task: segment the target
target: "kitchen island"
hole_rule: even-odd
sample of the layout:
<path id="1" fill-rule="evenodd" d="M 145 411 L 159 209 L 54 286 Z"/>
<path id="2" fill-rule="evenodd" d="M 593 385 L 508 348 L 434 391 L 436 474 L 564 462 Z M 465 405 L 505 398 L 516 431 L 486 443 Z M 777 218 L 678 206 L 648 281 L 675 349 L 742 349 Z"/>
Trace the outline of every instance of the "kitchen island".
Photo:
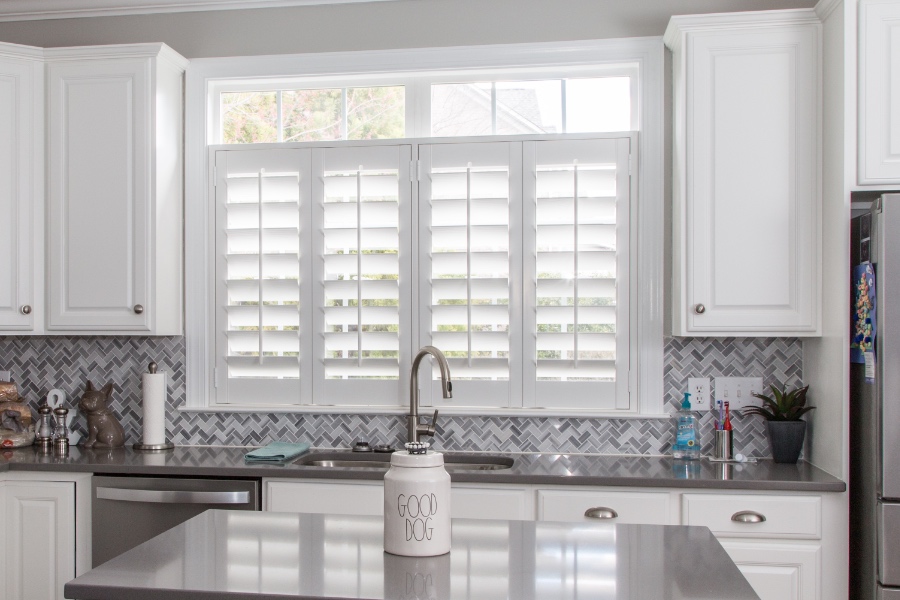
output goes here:
<path id="1" fill-rule="evenodd" d="M 710 531 L 706 527 L 453 519 L 451 553 L 442 556 L 423 558 L 399 557 L 382 552 L 382 518 L 319 514 L 237 512 L 210 510 L 95 568 L 65 585 L 65 598 L 81 600 L 193 600 L 210 599 L 255 600 L 296 599 L 449 600 L 454 598 L 537 600 L 589 598 L 593 600 L 650 600 L 678 599 L 759 600 L 757 595 Z"/>

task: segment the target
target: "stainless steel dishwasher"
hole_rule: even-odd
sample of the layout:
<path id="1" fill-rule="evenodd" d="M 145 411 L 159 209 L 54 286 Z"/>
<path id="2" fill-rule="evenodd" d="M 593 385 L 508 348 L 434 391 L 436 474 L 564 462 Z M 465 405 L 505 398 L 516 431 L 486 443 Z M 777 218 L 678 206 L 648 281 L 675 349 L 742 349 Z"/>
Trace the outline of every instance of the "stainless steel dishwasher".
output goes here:
<path id="1" fill-rule="evenodd" d="M 92 565 L 95 567 L 109 560 L 208 509 L 260 510 L 260 480 L 94 476 L 92 486 L 93 491 L 92 518 Z"/>

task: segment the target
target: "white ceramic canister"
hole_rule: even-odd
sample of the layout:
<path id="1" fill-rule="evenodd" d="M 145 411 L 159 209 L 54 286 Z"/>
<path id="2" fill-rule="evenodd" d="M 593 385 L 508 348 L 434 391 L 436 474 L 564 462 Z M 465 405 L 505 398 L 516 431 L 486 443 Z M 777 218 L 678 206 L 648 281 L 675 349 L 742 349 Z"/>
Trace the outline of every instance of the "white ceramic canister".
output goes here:
<path id="1" fill-rule="evenodd" d="M 445 469 L 442 453 L 430 451 L 418 454 L 411 453 L 408 449 L 395 452 L 391 457 L 391 467 L 384 478 L 384 550 L 389 553 L 402 556 L 435 556 L 449 553 L 451 545 L 450 494 L 450 477 Z"/>

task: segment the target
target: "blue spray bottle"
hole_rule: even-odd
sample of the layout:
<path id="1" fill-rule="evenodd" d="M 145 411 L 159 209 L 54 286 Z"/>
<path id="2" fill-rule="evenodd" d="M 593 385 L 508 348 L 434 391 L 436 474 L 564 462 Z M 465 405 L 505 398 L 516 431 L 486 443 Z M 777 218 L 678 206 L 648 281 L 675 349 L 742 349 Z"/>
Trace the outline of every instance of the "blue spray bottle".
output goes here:
<path id="1" fill-rule="evenodd" d="M 698 434 L 698 423 L 697 419 L 691 411 L 690 394 L 686 392 L 680 409 L 676 414 L 676 439 L 673 448 L 673 457 L 678 458 L 691 460 L 700 458 L 700 446 Z"/>

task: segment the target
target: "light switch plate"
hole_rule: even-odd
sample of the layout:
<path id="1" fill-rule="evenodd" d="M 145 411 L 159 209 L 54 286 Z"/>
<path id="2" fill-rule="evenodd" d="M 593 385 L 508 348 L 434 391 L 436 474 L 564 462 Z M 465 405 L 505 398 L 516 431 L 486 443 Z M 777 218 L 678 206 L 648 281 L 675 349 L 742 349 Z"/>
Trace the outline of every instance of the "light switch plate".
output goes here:
<path id="1" fill-rule="evenodd" d="M 728 401 L 731 410 L 738 410 L 748 406 L 754 405 L 758 406 L 762 405 L 762 401 L 751 394 L 756 393 L 761 393 L 763 389 L 762 377 L 715 377 L 715 400 Z"/>
<path id="2" fill-rule="evenodd" d="M 688 391 L 691 395 L 690 400 L 692 410 L 708 410 L 711 408 L 710 401 L 710 384 L 708 376 L 699 378 L 688 378 Z"/>
<path id="3" fill-rule="evenodd" d="M 7 382 L 11 381 L 11 372 L 9 371 L 0 371 L 0 381 Z"/>

